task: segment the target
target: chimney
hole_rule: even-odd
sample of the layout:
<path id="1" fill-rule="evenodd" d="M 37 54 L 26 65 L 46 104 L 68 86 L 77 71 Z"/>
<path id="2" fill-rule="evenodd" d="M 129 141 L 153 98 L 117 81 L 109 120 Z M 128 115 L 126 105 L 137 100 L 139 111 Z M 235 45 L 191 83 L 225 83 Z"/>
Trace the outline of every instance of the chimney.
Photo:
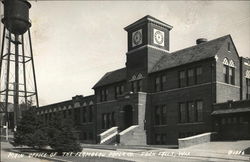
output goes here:
<path id="1" fill-rule="evenodd" d="M 200 38 L 196 40 L 196 43 L 197 45 L 203 43 L 207 42 L 207 39 L 205 38 Z"/>

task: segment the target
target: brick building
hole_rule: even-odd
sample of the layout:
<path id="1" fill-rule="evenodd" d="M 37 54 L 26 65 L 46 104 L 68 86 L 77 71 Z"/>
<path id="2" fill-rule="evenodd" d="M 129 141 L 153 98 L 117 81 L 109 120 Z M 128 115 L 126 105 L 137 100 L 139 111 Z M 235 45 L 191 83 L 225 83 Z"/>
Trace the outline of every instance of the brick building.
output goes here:
<path id="1" fill-rule="evenodd" d="M 126 27 L 128 42 L 128 50 L 126 54 L 126 67 L 106 73 L 93 87 L 94 95 L 85 97 L 81 96 L 75 96 L 71 100 L 45 106 L 38 108 L 38 113 L 46 122 L 54 114 L 61 112 L 65 117 L 71 116 L 74 121 L 79 132 L 79 138 L 85 143 L 112 143 L 117 142 L 121 144 L 161 144 L 176 145 L 179 138 L 190 136 L 206 132 L 217 131 L 223 138 L 223 132 L 230 132 L 243 129 L 245 133 L 236 137 L 235 133 L 229 134 L 227 139 L 250 139 L 250 122 L 248 117 L 250 112 L 250 59 L 240 57 L 230 35 L 223 36 L 209 41 L 205 39 L 197 39 L 195 45 L 178 51 L 172 52 L 169 51 L 169 33 L 173 27 L 151 16 L 146 16 Z M 226 128 L 222 126 L 229 121 L 230 117 L 230 123 L 234 123 L 234 129 Z M 233 107 L 228 107 L 229 102 Z"/>

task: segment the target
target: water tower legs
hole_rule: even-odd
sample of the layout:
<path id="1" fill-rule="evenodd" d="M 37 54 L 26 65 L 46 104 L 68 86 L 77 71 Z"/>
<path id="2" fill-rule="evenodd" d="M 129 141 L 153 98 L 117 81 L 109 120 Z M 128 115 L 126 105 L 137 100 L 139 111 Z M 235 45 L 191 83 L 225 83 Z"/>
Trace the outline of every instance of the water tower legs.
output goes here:
<path id="1" fill-rule="evenodd" d="M 0 110 L 5 113 L 5 121 L 9 123 L 9 127 L 16 128 L 18 121 L 20 120 L 22 111 L 32 106 L 38 107 L 39 106 L 36 81 L 35 70 L 33 55 L 31 39 L 30 31 L 26 32 L 28 41 L 27 45 L 24 37 L 26 34 L 20 35 L 12 34 L 4 27 L 2 38 L 2 45 L 0 61 L 0 78 L 1 76 L 0 85 L 0 102 L 3 106 L 4 110 Z M 10 110 L 13 105 L 14 110 L 14 114 L 11 116 Z M 5 46 L 5 40 L 7 43 L 7 49 Z M 32 69 L 28 72 L 27 69 Z M 13 101 L 13 103 L 10 102 Z"/>

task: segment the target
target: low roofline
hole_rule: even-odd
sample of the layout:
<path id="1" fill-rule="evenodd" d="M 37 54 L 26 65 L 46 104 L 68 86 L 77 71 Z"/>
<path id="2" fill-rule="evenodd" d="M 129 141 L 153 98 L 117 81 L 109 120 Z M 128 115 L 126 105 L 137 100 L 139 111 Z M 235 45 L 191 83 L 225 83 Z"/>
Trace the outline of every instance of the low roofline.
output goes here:
<path id="1" fill-rule="evenodd" d="M 73 104 L 73 102 L 72 98 L 71 100 L 68 100 L 60 102 L 50 104 L 38 107 L 38 109 L 41 108 L 52 106 L 60 104 L 64 104 L 70 102 L 68 103 L 72 102 L 71 104 Z M 96 95 L 91 95 L 87 96 L 84 96 L 83 99 L 88 98 L 94 97 Z"/>

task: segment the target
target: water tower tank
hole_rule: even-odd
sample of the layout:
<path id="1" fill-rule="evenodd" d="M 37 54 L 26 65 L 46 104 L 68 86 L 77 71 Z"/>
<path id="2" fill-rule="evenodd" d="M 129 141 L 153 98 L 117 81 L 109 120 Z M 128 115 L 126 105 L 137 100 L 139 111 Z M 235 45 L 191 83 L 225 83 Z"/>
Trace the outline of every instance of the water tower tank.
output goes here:
<path id="1" fill-rule="evenodd" d="M 29 21 L 29 9 L 31 6 L 31 4 L 25 0 L 5 0 L 3 1 L 4 7 L 4 17 L 2 20 L 5 26 L 11 33 L 19 35 L 23 34 L 28 30 L 31 25 L 31 24 Z"/>

